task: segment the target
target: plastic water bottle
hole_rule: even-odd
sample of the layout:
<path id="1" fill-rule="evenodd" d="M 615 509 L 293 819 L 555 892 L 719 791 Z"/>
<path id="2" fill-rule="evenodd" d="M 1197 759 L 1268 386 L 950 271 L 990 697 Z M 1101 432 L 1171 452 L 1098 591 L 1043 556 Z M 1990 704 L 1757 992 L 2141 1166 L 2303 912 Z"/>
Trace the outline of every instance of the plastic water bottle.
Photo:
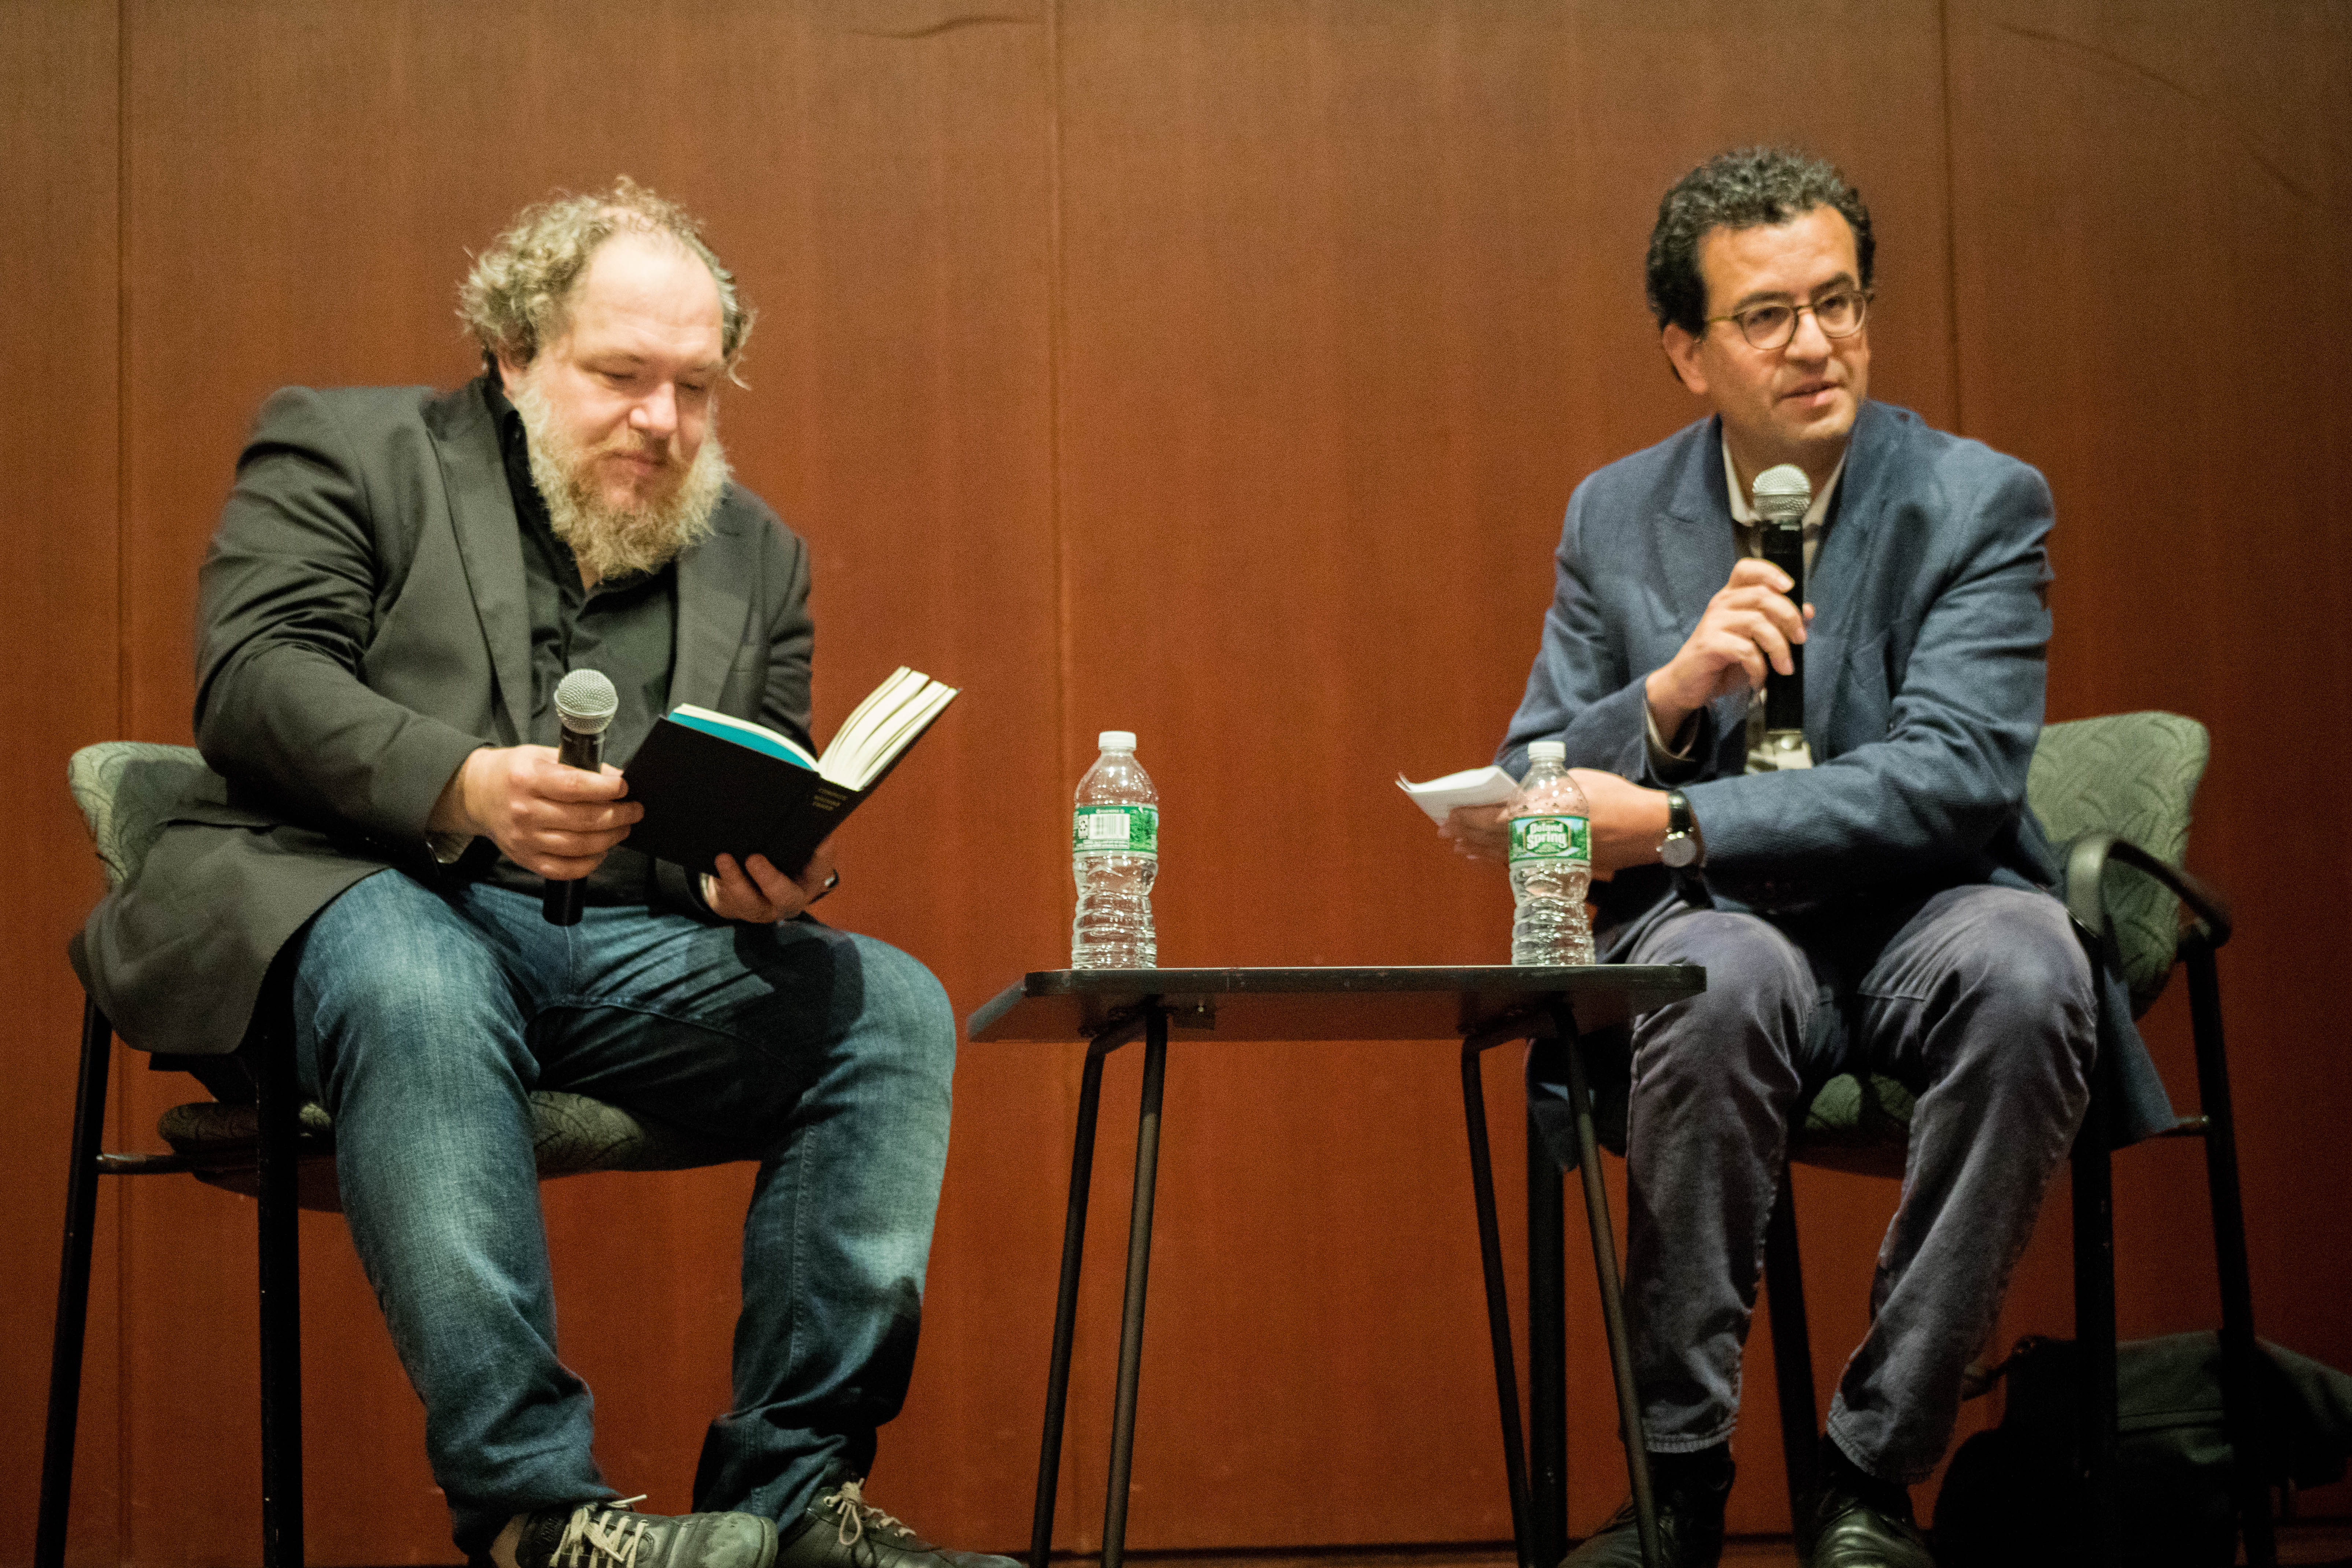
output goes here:
<path id="1" fill-rule="evenodd" d="M 1157 869 L 1159 814 L 1157 792 L 1135 756 L 1136 736 L 1129 731 L 1108 731 L 1099 734 L 1100 755 L 1078 784 L 1074 814 L 1073 868 L 1077 892 L 1071 963 L 1075 969 L 1147 968 L 1156 966 L 1156 942 L 1150 898 Z"/>
<path id="2" fill-rule="evenodd" d="M 1589 805 L 1566 766 L 1563 742 L 1537 741 L 1528 746 L 1530 763 L 1509 816 L 1509 871 L 1517 906 L 1512 938 L 1512 963 L 1518 965 L 1584 964 L 1594 962 L 1593 942 L 1584 906 L 1591 877 Z"/>

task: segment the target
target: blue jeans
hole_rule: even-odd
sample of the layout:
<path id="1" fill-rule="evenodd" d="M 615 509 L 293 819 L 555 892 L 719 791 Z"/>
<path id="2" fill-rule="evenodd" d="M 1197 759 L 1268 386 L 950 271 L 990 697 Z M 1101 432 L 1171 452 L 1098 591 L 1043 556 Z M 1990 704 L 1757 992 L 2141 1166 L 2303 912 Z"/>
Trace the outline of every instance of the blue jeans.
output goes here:
<path id="1" fill-rule="evenodd" d="M 2096 1037 L 2092 969 L 2061 903 L 2042 893 L 1971 885 L 1874 912 L 1865 906 L 1815 923 L 1685 908 L 1645 931 L 1623 957 L 1632 963 L 1704 963 L 1708 989 L 1636 1020 L 1628 1129 L 1627 1308 L 1648 1448 L 1687 1453 L 1727 1440 L 1736 1424 L 1744 1343 L 1791 1120 L 1832 1075 L 1867 1070 L 1903 1081 L 1917 1094 L 1899 1205 L 1876 1260 L 1869 1331 L 1846 1365 L 1826 1422 L 1831 1439 L 1866 1473 L 1906 1484 L 1925 1479 L 1941 1457 L 1958 1417 L 1962 1372 L 1993 1331 L 2009 1278 L 2084 1110 Z"/>
<path id="2" fill-rule="evenodd" d="M 559 1359 L 528 1094 L 541 1088 L 582 1093 L 739 1149 L 761 1163 L 743 1235 L 742 1303 L 733 1341 L 732 1407 L 710 1425 L 696 1477 L 695 1505 L 795 1520 L 822 1485 L 866 1472 L 879 1426 L 898 1412 L 912 1370 L 927 1259 L 947 1144 L 955 1025 L 942 988 L 917 962 L 885 944 L 803 920 L 770 927 L 713 925 L 639 907 L 591 907 L 572 929 L 544 923 L 535 897 L 485 885 L 436 892 L 395 869 L 365 879 L 320 912 L 308 930 L 291 987 L 299 1078 L 336 1119 L 337 1175 L 355 1246 L 425 1415 L 429 1461 L 451 1507 L 457 1546 L 479 1555 L 511 1514 L 614 1495 L 593 1460 L 590 1391 Z M 665 1249 L 657 1237 L 626 1248 L 629 1269 L 662 1270 Z"/>

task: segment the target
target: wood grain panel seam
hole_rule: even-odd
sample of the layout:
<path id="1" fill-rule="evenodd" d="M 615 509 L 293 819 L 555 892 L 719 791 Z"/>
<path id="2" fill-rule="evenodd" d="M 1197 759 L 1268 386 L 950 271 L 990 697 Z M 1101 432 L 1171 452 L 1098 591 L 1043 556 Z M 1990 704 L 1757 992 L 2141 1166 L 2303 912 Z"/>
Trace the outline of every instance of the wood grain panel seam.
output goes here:
<path id="1" fill-rule="evenodd" d="M 1055 660 L 1054 677 L 1055 753 L 1062 759 L 1057 779 L 1065 783 L 1075 779 L 1077 759 L 1070 723 L 1075 679 L 1075 637 L 1069 532 L 1066 518 L 1063 388 L 1067 346 L 1064 142 L 1063 0 L 1046 0 L 1046 27 L 1049 264 L 1046 272 L 1048 521 L 1053 540 Z M 1069 1501 L 1092 1494 L 1081 1486 L 1085 1443 L 1066 1444 L 1055 1479 L 1058 1497 L 1068 1500 L 1053 1525 L 1052 1535 L 1084 1542 L 1084 1531 Z M 1066 1067 L 1059 1076 L 1063 1112 L 1061 1125 L 1073 1130 L 1070 1150 L 1074 1150 L 1079 1090 Z M 1074 1363 L 1071 1382 L 1084 1384 L 1083 1374 Z"/>
<path id="2" fill-rule="evenodd" d="M 117 81 L 116 270 L 117 275 L 115 564 L 117 624 L 116 658 L 117 715 L 114 729 L 116 736 L 127 734 L 131 718 L 130 692 L 128 512 L 131 481 L 130 455 L 130 276 L 129 268 L 131 151 L 129 108 L 131 89 L 129 17 L 131 0 L 118 0 L 116 22 Z"/>
<path id="3" fill-rule="evenodd" d="M 1942 123 L 1945 184 L 1944 188 L 1948 350 L 1948 363 L 1954 433 L 1965 436 L 1968 432 L 1959 321 L 1957 163 L 1953 99 L 1951 18 L 1949 0 L 1938 0 Z"/>
<path id="4" fill-rule="evenodd" d="M 131 0 L 116 0 L 116 272 L 117 276 L 115 564 L 116 581 L 116 736 L 127 735 L 131 722 L 130 574 L 129 515 L 131 477 L 130 421 L 131 96 Z M 126 1309 L 131 1258 L 130 1184 L 112 1183 L 115 1370 L 114 1383 L 115 1562 L 126 1563 L 131 1559 L 132 1497 L 131 1348 L 132 1314 Z M 107 1046 L 115 1058 L 110 1079 L 115 1135 L 120 1140 L 130 1117 L 127 1050 L 119 1040 Z"/>
<path id="5" fill-rule="evenodd" d="M 1049 245 L 1047 332 L 1048 466 L 1049 523 L 1054 541 L 1056 662 L 1054 703 L 1056 750 L 1063 762 L 1060 777 L 1071 778 L 1076 763 L 1068 721 L 1074 674 L 1075 643 L 1070 590 L 1069 543 L 1064 508 L 1062 381 L 1066 347 L 1063 143 L 1062 0 L 1049 0 L 1046 9 L 1046 44 L 1049 83 L 1048 111 Z"/>

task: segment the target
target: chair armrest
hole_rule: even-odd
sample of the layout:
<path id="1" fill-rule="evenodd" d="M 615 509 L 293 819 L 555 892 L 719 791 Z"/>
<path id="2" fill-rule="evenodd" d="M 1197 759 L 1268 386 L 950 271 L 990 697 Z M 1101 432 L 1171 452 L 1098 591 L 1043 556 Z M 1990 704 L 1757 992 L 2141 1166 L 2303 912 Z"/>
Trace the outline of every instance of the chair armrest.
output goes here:
<path id="1" fill-rule="evenodd" d="M 2119 861 L 2157 879 L 2188 905 L 2207 928 L 2210 945 L 2217 948 L 2227 942 L 2233 925 L 2228 905 L 2217 890 L 2189 872 L 2169 865 L 2128 840 L 2112 834 L 2093 832 L 2075 839 L 2067 849 L 2063 883 L 2064 900 L 2071 917 L 2095 939 L 2105 943 L 2109 934 L 2107 914 L 2102 890 L 2103 874 L 2109 861 Z"/>

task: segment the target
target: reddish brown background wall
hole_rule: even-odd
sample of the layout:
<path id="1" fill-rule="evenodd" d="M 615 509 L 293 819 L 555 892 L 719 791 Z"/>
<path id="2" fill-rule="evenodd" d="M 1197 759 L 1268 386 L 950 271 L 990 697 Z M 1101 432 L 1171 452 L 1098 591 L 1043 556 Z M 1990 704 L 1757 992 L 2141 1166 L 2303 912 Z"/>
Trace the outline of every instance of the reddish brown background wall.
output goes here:
<path id="1" fill-rule="evenodd" d="M 2051 717 L 2162 706 L 2203 719 L 2216 740 L 2190 860 L 2238 897 L 2243 924 L 2224 957 L 2263 1331 L 2352 1366 L 2342 1137 L 2352 1110 L 2326 990 L 2345 942 L 2346 457 L 2352 444 L 2339 272 L 2352 238 L 2352 24 L 2315 5 L 1670 4 L 1213 4 L 1206 0 L 841 0 L 808 6 L 0 1 L 6 570 L 0 577 L 8 783 L 22 822 L 0 912 L 0 1047 L 21 1097 L 0 1170 L 16 1205 L 0 1247 L 0 1475 L 36 1474 L 78 994 L 58 955 L 99 885 L 60 774 L 73 747 L 109 736 L 186 740 L 192 574 L 251 408 L 280 383 L 456 382 L 470 369 L 448 309 L 465 255 L 523 202 L 627 171 L 699 211 L 764 314 L 725 433 L 740 473 L 813 541 L 818 573 L 820 731 L 901 659 L 964 685 L 954 717 L 849 833 L 839 917 L 927 957 L 966 1013 L 1020 972 L 1066 956 L 1065 803 L 1099 727 L 1135 727 L 1166 803 L 1161 948 L 1168 963 L 1467 962 L 1500 956 L 1507 893 L 1444 854 L 1386 781 L 1473 763 L 1491 751 L 1533 653 L 1560 506 L 1579 476 L 1690 418 L 1640 303 L 1638 259 L 1659 192 L 1708 151 L 1793 138 L 1838 158 L 1872 203 L 1882 239 L 1876 392 L 2042 466 L 2060 500 Z M 1507 1532 L 1450 1055 L 1439 1047 L 1184 1048 L 1172 1065 L 1132 1540 L 1150 1547 L 1498 1539 Z M 106 1189 L 72 1558 L 201 1567 L 251 1560 L 257 1527 L 250 1207 L 188 1183 Z M 877 1494 L 959 1545 L 1024 1540 L 1076 1068 L 1071 1050 L 968 1047 L 917 1384 L 877 1469 Z M 597 1386 L 607 1471 L 682 1508 L 701 1424 L 721 1399 L 743 1170 L 576 1182 L 548 1189 L 567 1353 Z M 338 1221 L 305 1220 L 310 1546 L 325 1564 L 448 1559 L 418 1418 Z M 2118 1226 L 2126 1333 L 2202 1325 L 2214 1312 L 2196 1152 L 2169 1146 L 2125 1157 Z M 1128 1147 L 1105 1140 L 1059 1541 L 1097 1542 Z M 1827 1379 L 1854 1339 L 1891 1184 L 1801 1177 L 1817 1356 Z M 1587 1530 L 1620 1489 L 1595 1303 L 1573 1270 L 1571 1525 Z M 2069 1324 L 2063 1200 L 2022 1264 L 1999 1340 Z M 1768 1378 L 1752 1379 L 1734 1529 L 1785 1529 Z M 153 1116 L 185 1089 L 127 1055 L 114 1091 L 116 1144 L 152 1145 Z M 2189 1093 L 2183 1006 L 2168 997 L 2148 1026 L 2171 1082 Z M 1509 1063 L 1494 1062 L 1498 1146 L 1516 1149 Z M 1111 1070 L 1112 1119 L 1135 1093 L 1131 1061 Z"/>

